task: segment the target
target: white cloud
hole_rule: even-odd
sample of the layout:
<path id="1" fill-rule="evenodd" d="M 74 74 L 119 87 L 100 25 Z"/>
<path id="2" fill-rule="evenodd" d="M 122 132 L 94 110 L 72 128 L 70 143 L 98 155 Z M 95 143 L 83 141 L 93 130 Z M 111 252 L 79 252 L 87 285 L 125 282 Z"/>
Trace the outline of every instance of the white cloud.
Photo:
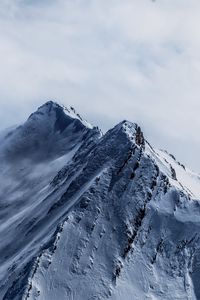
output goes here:
<path id="1" fill-rule="evenodd" d="M 28 114 L 44 101 L 54 98 L 66 104 L 75 106 L 82 114 L 105 129 L 124 118 L 139 122 L 143 126 L 147 136 L 156 146 L 165 147 L 174 152 L 184 161 L 196 169 L 200 169 L 200 163 L 196 163 L 200 149 L 200 143 L 197 134 L 200 129 L 200 120 L 198 116 L 200 109 L 200 37 L 199 33 L 200 21 L 200 2 L 196 0 L 158 0 L 154 1 L 146 0 L 56 0 L 52 1 L 10 0 L 2 0 L 0 6 L 0 127 L 5 127 L 25 119 Z M 193 144 L 192 155 L 188 154 Z"/>

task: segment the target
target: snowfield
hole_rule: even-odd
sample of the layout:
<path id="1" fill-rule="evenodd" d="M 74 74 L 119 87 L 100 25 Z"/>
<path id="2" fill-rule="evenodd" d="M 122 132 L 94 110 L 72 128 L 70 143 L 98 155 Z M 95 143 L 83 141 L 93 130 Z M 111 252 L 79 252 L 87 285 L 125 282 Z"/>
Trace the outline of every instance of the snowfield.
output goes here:
<path id="1" fill-rule="evenodd" d="M 73 108 L 67 109 L 51 101 L 45 104 L 29 117 L 25 123 L 0 134 L 0 185 L 0 300 L 98 300 L 102 299 L 123 300 L 141 300 L 145 299 L 160 300 L 200 300 L 200 176 L 190 171 L 165 151 L 155 149 L 146 141 L 140 128 L 137 124 L 126 121 L 120 123 L 103 135 L 99 129 L 91 125 L 80 117 Z"/>

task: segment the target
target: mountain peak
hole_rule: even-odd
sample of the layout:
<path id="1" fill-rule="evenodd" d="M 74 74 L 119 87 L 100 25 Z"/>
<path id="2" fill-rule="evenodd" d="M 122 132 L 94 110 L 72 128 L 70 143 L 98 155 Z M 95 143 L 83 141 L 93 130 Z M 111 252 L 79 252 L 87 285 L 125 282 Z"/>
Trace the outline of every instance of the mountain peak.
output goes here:
<path id="1" fill-rule="evenodd" d="M 42 161 L 53 157 L 58 157 L 65 154 L 83 141 L 90 135 L 95 135 L 99 136 L 100 134 L 99 130 L 88 123 L 71 107 L 70 109 L 64 107 L 53 101 L 48 101 L 37 109 L 34 113 L 32 113 L 24 124 L 15 128 L 6 140 L 5 139 L 3 153 L 6 153 L 6 157 L 10 160 L 11 159 L 19 160 L 20 155 L 21 156 Z"/>
<path id="2" fill-rule="evenodd" d="M 117 130 L 121 131 L 127 135 L 127 136 L 131 141 L 134 140 L 137 145 L 140 146 L 145 146 L 145 141 L 143 133 L 140 126 L 136 123 L 131 122 L 127 120 L 123 120 L 123 121 L 116 125 L 115 128 Z"/>
<path id="3" fill-rule="evenodd" d="M 77 113 L 74 107 L 70 106 L 69 108 L 61 104 L 58 104 L 58 103 L 51 100 L 49 101 L 48 101 L 38 108 L 38 110 L 29 117 L 31 117 L 39 114 L 42 115 L 46 115 L 50 116 L 52 113 L 52 112 L 56 113 L 57 117 L 58 115 L 61 116 L 62 114 L 62 119 L 65 117 L 67 117 L 71 119 L 75 119 L 80 121 L 84 126 L 90 129 L 91 129 L 95 128 L 88 122 L 80 116 L 81 115 Z"/>
<path id="4" fill-rule="evenodd" d="M 48 101 L 44 103 L 44 104 L 39 107 L 40 108 L 50 106 L 57 106 L 55 107 L 60 106 L 58 103 L 52 100 L 48 100 Z"/>

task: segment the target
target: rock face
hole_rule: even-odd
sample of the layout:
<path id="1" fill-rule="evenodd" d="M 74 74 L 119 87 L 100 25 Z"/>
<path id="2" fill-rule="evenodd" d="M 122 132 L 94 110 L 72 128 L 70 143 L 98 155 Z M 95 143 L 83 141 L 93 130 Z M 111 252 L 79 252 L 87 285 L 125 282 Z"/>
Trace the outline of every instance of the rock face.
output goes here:
<path id="1" fill-rule="evenodd" d="M 54 300 L 110 299 L 114 300 L 151 299 L 200 299 L 200 178 L 175 160 L 173 156 L 164 151 L 153 149 L 145 139 L 139 126 L 125 120 L 103 135 L 97 128 L 90 125 L 75 113 L 74 109 L 67 110 L 55 103 L 48 102 L 31 115 L 25 123 L 2 138 L 0 153 L 2 164 L 0 179 L 2 183 L 0 194 L 0 262 L 0 299 L 19 300 L 23 299 Z"/>

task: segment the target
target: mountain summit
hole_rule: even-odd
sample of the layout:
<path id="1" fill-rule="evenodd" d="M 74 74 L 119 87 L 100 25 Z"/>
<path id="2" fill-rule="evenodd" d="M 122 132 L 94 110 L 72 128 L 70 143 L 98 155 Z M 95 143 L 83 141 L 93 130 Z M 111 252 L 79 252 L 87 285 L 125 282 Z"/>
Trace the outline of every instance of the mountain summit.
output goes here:
<path id="1" fill-rule="evenodd" d="M 73 108 L 68 109 L 52 101 L 50 101 L 39 107 L 37 111 L 32 114 L 25 123 L 8 133 L 3 143 L 0 153 L 3 152 L 9 160 L 19 160 L 20 157 L 38 161 L 50 159 L 64 155 L 74 147 L 75 147 L 90 134 L 95 133 L 100 134 L 100 132 L 86 121 L 82 119 L 80 115 L 77 114 Z"/>
<path id="2" fill-rule="evenodd" d="M 29 117 L 25 123 L 10 132 L 5 136 L 1 135 L 0 152 L 1 161 L 0 178 L 1 185 L 0 196 L 0 300 L 20 300 L 24 299 L 41 300 L 95 300 L 101 299 L 124 300 L 162 299 L 171 300 L 200 299 L 200 177 L 186 168 L 165 151 L 156 150 L 146 140 L 139 125 L 127 121 L 123 121 L 103 135 L 98 128 L 90 125 L 77 114 L 73 108 L 67 109 L 51 101 L 45 104 Z"/>

